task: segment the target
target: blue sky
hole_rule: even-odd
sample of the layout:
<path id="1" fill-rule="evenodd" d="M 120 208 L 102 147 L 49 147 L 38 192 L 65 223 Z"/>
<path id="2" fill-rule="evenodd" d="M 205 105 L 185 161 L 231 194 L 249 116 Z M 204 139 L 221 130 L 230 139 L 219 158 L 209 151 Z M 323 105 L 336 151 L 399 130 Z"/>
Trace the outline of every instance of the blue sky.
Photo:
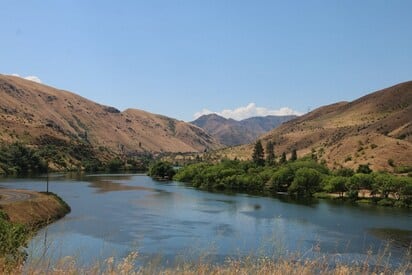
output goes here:
<path id="1" fill-rule="evenodd" d="M 240 119 L 255 114 L 267 114 L 283 108 L 279 113 L 286 113 L 289 109 L 302 113 L 320 106 L 344 100 L 352 100 L 373 91 L 412 79 L 412 1 L 263 1 L 195 1 L 136 1 L 0 0 L 0 73 L 38 77 L 45 84 L 74 92 L 92 100 L 121 109 L 136 108 L 189 121 L 193 119 L 194 114 L 206 110 L 218 112 Z"/>

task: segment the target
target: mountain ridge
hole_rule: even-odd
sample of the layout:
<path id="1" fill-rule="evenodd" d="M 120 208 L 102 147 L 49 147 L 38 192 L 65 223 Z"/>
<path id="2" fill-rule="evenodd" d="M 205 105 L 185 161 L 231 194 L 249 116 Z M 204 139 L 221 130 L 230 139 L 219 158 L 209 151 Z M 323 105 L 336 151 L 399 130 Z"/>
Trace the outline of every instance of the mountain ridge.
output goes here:
<path id="1" fill-rule="evenodd" d="M 153 153 L 170 152 L 199 152 L 220 148 L 220 144 L 200 128 L 179 120 L 141 110 L 131 108 L 121 111 L 113 107 L 100 104 L 71 92 L 58 89 L 13 76 L 0 75 L 0 94 L 2 98 L 0 102 L 0 141 L 4 143 L 19 141 L 34 145 L 40 145 L 44 139 L 50 139 L 56 142 L 60 140 L 65 142 L 78 141 L 88 142 L 95 147 L 103 146 L 114 152 L 131 154 L 149 152 Z"/>
<path id="2" fill-rule="evenodd" d="M 191 122 L 193 124 L 203 129 L 212 136 L 214 137 L 221 143 L 228 146 L 233 146 L 250 143 L 256 139 L 260 135 L 276 127 L 282 123 L 297 117 L 293 115 L 281 116 L 271 116 L 273 115 L 258 117 L 253 117 L 241 120 L 240 121 L 229 118 L 225 118 L 214 113 L 212 114 L 204 115 Z"/>

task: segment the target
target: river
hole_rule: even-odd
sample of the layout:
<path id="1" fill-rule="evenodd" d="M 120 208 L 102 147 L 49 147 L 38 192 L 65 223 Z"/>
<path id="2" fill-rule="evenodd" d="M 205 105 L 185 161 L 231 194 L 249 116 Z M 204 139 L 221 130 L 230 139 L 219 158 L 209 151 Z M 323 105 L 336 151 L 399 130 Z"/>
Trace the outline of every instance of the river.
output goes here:
<path id="1" fill-rule="evenodd" d="M 255 196 L 244 194 L 222 194 L 197 190 L 176 182 L 157 182 L 144 175 L 134 174 L 112 175 L 107 174 L 75 176 L 67 174 L 55 175 L 50 178 L 50 190 L 63 198 L 72 208 L 72 212 L 62 219 L 40 230 L 28 245 L 28 263 L 47 259 L 53 261 L 69 256 L 74 257 L 79 265 L 90 265 L 112 256 L 120 258 L 138 250 L 140 262 L 158 259 L 165 265 L 180 261 L 192 261 L 205 260 L 219 263 L 230 257 L 235 258 L 247 256 L 292 257 L 300 259 L 326 257 L 334 261 L 349 263 L 367 261 L 373 264 L 383 260 L 378 257 L 385 253 L 391 256 L 387 259 L 392 266 L 412 259 L 405 256 L 412 242 L 412 210 L 385 208 L 373 206 L 358 206 L 325 200 L 301 203 L 291 201 L 287 199 Z M 0 179 L 0 187 L 7 187 L 43 191 L 45 187 L 45 178 L 7 179 Z"/>

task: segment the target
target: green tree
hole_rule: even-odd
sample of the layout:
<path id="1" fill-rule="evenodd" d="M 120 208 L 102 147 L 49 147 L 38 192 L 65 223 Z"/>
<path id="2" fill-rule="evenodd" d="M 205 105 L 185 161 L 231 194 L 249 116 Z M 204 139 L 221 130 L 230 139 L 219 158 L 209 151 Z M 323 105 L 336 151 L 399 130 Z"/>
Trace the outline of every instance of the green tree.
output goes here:
<path id="1" fill-rule="evenodd" d="M 379 193 L 382 198 L 388 198 L 390 193 L 395 192 L 396 188 L 396 183 L 395 178 L 391 175 L 387 173 L 378 173 L 374 175 L 374 182 L 372 186 L 372 191 L 373 189 L 374 193 Z"/>
<path id="2" fill-rule="evenodd" d="M 36 152 L 32 149 L 20 143 L 16 142 L 11 144 L 7 146 L 2 146 L 0 149 L 0 167 L 8 174 L 24 174 L 32 172 L 46 172 L 46 166 L 44 160 L 40 158 Z"/>
<path id="3" fill-rule="evenodd" d="M 412 178 L 410 177 L 398 177 L 396 180 L 395 185 L 394 192 L 396 199 L 400 200 L 407 204 L 411 204 L 412 202 Z"/>
<path id="4" fill-rule="evenodd" d="M 287 162 L 286 158 L 286 154 L 287 153 L 283 152 L 280 158 L 279 163 L 281 164 L 285 164 Z"/>
<path id="5" fill-rule="evenodd" d="M 350 177 L 354 175 L 354 171 L 352 169 L 348 168 L 342 168 L 340 169 L 339 169 L 335 171 L 335 175 L 340 176 L 346 177 Z"/>
<path id="6" fill-rule="evenodd" d="M 116 172 L 120 171 L 123 165 L 123 162 L 119 159 L 118 158 L 110 160 L 108 164 L 107 165 L 107 169 L 111 172 Z"/>
<path id="7" fill-rule="evenodd" d="M 322 181 L 321 174 L 317 170 L 310 168 L 299 168 L 295 174 L 294 180 L 288 190 L 289 193 L 294 194 L 298 196 L 302 196 L 307 197 L 312 196 L 315 192 L 319 190 L 321 181 Z"/>
<path id="8" fill-rule="evenodd" d="M 297 159 L 297 150 L 294 148 L 291 153 L 291 157 L 290 160 L 292 161 L 296 161 Z"/>
<path id="9" fill-rule="evenodd" d="M 294 178 L 294 172 L 290 167 L 284 166 L 283 167 L 276 171 L 270 179 L 269 181 L 269 185 L 272 190 L 276 192 L 277 191 L 287 191 L 292 182 Z"/>
<path id="10" fill-rule="evenodd" d="M 270 166 L 275 164 L 275 158 L 274 145 L 272 141 L 268 141 L 268 143 L 266 145 L 266 164 Z"/>
<path id="11" fill-rule="evenodd" d="M 167 180 L 171 180 L 176 173 L 176 172 L 171 164 L 167 162 L 162 161 L 158 161 L 150 166 L 149 171 L 149 176 L 150 176 L 156 179 Z"/>
<path id="12" fill-rule="evenodd" d="M 264 165 L 264 152 L 262 144 L 260 140 L 258 140 L 255 144 L 253 153 L 252 158 L 253 162 L 256 164 L 260 166 Z"/>
<path id="13" fill-rule="evenodd" d="M 332 176 L 327 182 L 324 188 L 327 192 L 335 193 L 335 192 L 339 193 L 340 197 L 343 197 L 345 191 L 346 193 L 347 189 L 347 184 L 348 179 L 347 177 L 339 176 Z"/>
<path id="14" fill-rule="evenodd" d="M 356 171 L 357 173 L 370 174 L 372 171 L 369 166 L 369 164 L 360 164 L 358 167 L 357 171 Z"/>

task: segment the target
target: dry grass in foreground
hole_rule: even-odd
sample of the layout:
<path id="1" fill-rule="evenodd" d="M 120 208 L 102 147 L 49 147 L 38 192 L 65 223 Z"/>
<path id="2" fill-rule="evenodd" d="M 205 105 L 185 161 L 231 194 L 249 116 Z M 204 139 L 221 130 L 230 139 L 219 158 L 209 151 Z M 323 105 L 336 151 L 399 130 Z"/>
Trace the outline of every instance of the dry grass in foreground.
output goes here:
<path id="1" fill-rule="evenodd" d="M 327 260 L 323 258 L 316 260 L 301 261 L 290 259 L 273 260 L 265 257 L 261 258 L 248 257 L 241 260 L 228 260 L 223 264 L 198 263 L 192 264 L 181 264 L 174 267 L 164 267 L 158 262 L 151 263 L 144 266 L 139 266 L 135 264 L 139 257 L 136 251 L 120 261 L 116 262 L 113 257 L 107 259 L 102 263 L 86 268 L 78 268 L 75 258 L 67 257 L 62 259 L 53 267 L 47 266 L 30 266 L 22 267 L 13 271 L 12 273 L 37 274 L 114 274 L 182 274 L 186 275 L 193 274 L 273 274 L 289 275 L 296 274 L 302 275 L 307 274 L 412 274 L 412 267 L 410 261 L 395 269 L 391 269 L 386 265 L 371 266 L 366 259 L 365 262 L 352 265 L 340 264 L 329 264 Z"/>

